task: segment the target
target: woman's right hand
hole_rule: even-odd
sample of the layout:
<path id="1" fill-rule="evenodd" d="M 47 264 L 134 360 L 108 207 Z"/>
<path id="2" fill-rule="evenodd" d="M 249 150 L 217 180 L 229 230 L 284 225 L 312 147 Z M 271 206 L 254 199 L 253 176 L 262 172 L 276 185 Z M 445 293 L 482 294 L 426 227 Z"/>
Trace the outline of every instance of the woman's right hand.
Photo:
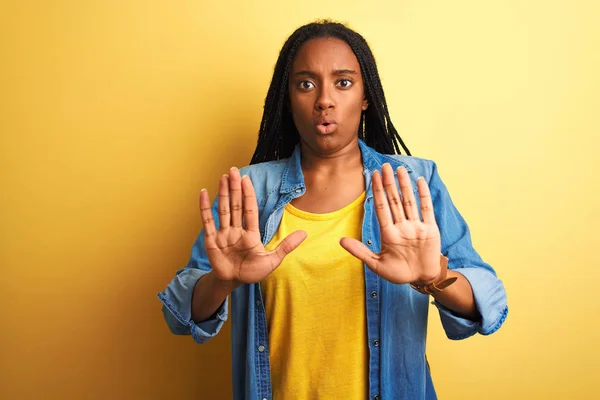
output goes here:
<path id="1" fill-rule="evenodd" d="M 280 265 L 284 257 L 299 246 L 306 237 L 306 231 L 296 231 L 287 236 L 273 251 L 267 252 L 262 243 L 259 230 L 259 220 L 257 200 L 253 185 L 249 177 L 241 177 L 238 168 L 232 168 L 228 175 L 223 175 L 219 182 L 218 199 L 218 210 L 220 227 L 217 231 L 211 210 L 211 204 L 208 193 L 204 188 L 201 192 L 200 197 L 201 215 L 204 227 L 205 247 L 208 259 L 216 278 L 226 284 L 231 284 L 232 288 L 245 283 L 255 283 L 261 281 Z"/>

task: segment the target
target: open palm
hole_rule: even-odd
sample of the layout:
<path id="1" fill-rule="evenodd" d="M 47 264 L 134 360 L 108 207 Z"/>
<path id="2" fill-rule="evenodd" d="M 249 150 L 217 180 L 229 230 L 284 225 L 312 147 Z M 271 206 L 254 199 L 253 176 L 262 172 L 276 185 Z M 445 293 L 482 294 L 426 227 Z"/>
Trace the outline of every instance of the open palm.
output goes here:
<path id="1" fill-rule="evenodd" d="M 256 195 L 251 180 L 247 177 L 242 178 L 238 169 L 232 168 L 228 175 L 224 175 L 219 182 L 218 203 L 218 210 L 220 226 L 217 231 L 212 213 L 209 196 L 206 190 L 202 191 L 200 197 L 200 206 L 205 234 L 205 248 L 208 260 L 217 278 L 221 280 L 237 284 L 258 282 L 262 280 L 281 264 L 284 257 L 300 245 L 306 237 L 305 231 L 296 231 L 287 236 L 273 251 L 267 252 L 262 243 L 259 230 L 259 219 Z"/>
<path id="2" fill-rule="evenodd" d="M 383 278 L 394 283 L 426 284 L 435 280 L 440 273 L 440 256 L 441 242 L 439 230 L 436 223 L 430 191 L 424 179 L 420 177 L 417 183 L 421 206 L 421 219 L 408 173 L 404 167 L 399 167 L 397 172 L 401 195 L 397 188 L 392 167 L 386 163 L 382 169 L 383 179 L 377 170 L 373 174 L 373 193 L 376 212 L 380 227 L 381 239 L 381 249 L 379 254 L 374 253 L 360 241 L 349 238 L 342 238 L 340 244 L 349 252 L 364 262 L 370 269 Z"/>

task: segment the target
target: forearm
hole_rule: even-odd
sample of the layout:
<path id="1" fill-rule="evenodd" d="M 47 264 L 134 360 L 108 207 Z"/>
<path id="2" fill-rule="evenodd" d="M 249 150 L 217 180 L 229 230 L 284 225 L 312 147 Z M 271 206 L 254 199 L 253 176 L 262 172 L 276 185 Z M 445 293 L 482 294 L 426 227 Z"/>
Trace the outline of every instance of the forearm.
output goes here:
<path id="1" fill-rule="evenodd" d="M 454 283 L 447 287 L 441 292 L 434 293 L 433 296 L 437 302 L 450 310 L 463 317 L 476 321 L 480 319 L 479 313 L 476 307 L 474 296 L 471 286 L 468 280 L 461 274 L 452 270 L 448 270 L 447 274 L 447 278 L 457 277 L 457 279 Z"/>
<path id="2" fill-rule="evenodd" d="M 213 271 L 200 278 L 194 288 L 191 311 L 192 320 L 198 323 L 202 322 L 210 318 L 218 309 L 228 296 L 238 285 L 231 282 L 226 282 L 218 279 L 215 275 Z"/>

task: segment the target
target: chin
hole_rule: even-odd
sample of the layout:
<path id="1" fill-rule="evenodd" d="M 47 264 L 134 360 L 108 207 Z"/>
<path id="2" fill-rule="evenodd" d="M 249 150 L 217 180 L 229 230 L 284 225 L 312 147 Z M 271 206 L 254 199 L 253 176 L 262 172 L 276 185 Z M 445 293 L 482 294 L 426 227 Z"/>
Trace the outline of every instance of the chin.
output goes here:
<path id="1" fill-rule="evenodd" d="M 307 146 L 313 150 L 319 152 L 330 153 L 339 151 L 354 143 L 358 144 L 358 134 L 353 136 L 343 135 L 336 132 L 325 134 L 319 132 L 311 135 L 309 139 L 306 135 L 300 135 L 302 145 Z"/>

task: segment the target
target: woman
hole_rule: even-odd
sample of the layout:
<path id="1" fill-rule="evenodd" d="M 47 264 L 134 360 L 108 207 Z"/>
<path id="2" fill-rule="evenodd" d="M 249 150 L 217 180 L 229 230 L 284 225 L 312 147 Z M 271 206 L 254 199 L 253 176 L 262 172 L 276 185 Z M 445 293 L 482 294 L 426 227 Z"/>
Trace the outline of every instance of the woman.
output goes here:
<path id="1" fill-rule="evenodd" d="M 257 147 L 250 166 L 239 170 L 233 168 L 219 181 L 218 200 L 211 206 L 207 191 L 201 191 L 200 206 L 204 229 L 196 241 L 189 263 L 159 295 L 167 323 L 175 334 L 190 334 L 201 344 L 218 334 L 228 316 L 228 298 L 231 294 L 234 398 L 250 399 L 409 399 L 436 398 L 425 354 L 426 325 L 430 295 L 439 310 L 444 329 L 450 339 L 463 339 L 476 333 L 491 334 L 501 326 L 507 314 L 506 296 L 502 283 L 472 247 L 468 226 L 455 208 L 433 162 L 399 154 L 400 146 L 410 155 L 391 122 L 373 55 L 362 36 L 342 25 L 323 20 L 297 29 L 282 47 L 266 100 Z"/>

